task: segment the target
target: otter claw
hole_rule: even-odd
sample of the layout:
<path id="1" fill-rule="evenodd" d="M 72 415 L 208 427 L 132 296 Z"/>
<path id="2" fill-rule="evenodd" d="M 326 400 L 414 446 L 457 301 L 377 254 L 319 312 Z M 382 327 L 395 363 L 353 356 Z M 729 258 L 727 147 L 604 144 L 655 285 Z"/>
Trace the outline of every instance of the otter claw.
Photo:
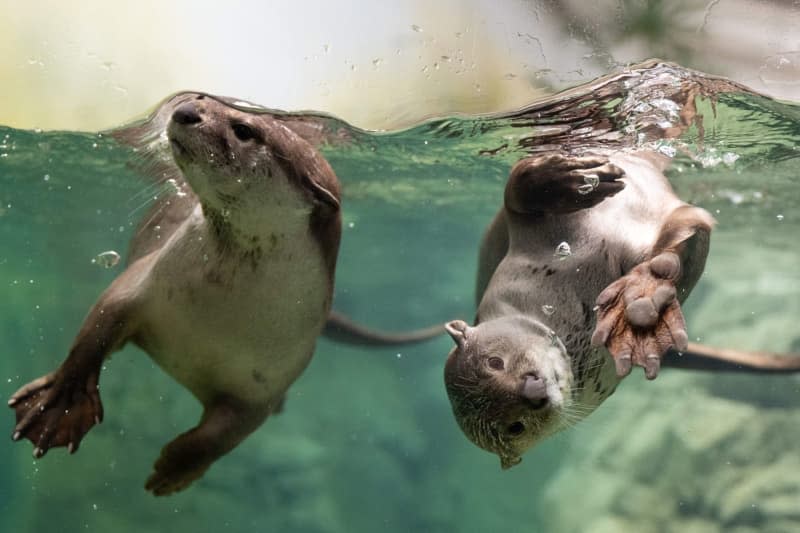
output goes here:
<path id="1" fill-rule="evenodd" d="M 687 333 L 683 330 L 679 330 L 673 334 L 673 338 L 675 345 L 676 350 L 680 352 L 688 350 L 688 342 L 689 342 Z"/>
<path id="2" fill-rule="evenodd" d="M 39 447 L 35 447 L 33 451 L 33 458 L 38 459 L 44 456 L 46 452 L 47 451 Z"/>
<path id="3" fill-rule="evenodd" d="M 645 377 L 649 380 L 655 379 L 657 376 L 660 369 L 660 357 L 656 354 L 650 354 L 646 357 L 645 366 Z"/>
<path id="4" fill-rule="evenodd" d="M 618 356 L 615 360 L 616 370 L 617 376 L 621 378 L 626 376 L 631 373 L 632 365 L 632 359 L 630 353 L 623 353 Z"/>
<path id="5" fill-rule="evenodd" d="M 598 326 L 593 335 L 591 339 L 591 346 L 604 346 L 610 334 L 610 328 L 604 328 Z"/>
<path id="6" fill-rule="evenodd" d="M 12 435 L 12 441 L 18 441 L 21 437 L 21 432 L 19 431 L 15 431 Z"/>

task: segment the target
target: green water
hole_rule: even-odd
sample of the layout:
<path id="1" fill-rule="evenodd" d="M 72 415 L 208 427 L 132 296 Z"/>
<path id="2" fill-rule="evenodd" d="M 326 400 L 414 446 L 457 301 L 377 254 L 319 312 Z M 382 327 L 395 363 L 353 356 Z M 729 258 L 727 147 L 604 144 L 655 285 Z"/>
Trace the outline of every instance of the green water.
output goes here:
<path id="1" fill-rule="evenodd" d="M 497 458 L 469 444 L 454 422 L 442 383 L 443 362 L 451 342 L 443 338 L 408 349 L 362 349 L 339 346 L 323 339 L 308 370 L 290 390 L 285 412 L 271 419 L 188 490 L 168 498 L 153 498 L 142 486 L 162 445 L 197 421 L 200 406 L 136 348 L 128 347 L 106 363 L 101 380 L 106 419 L 89 433 L 74 457 L 59 449 L 34 462 L 30 444 L 0 440 L 0 531 L 291 531 L 314 532 L 387 531 L 800 531 L 800 381 L 795 377 L 713 376 L 666 371 L 653 383 L 634 373 L 588 421 L 530 451 L 519 467 L 501 472 Z M 371 134 L 326 117 L 312 117 L 328 132 L 345 133 L 343 142 L 323 141 L 320 147 L 344 185 L 344 225 L 334 306 L 372 327 L 403 329 L 472 316 L 476 250 L 482 230 L 499 206 L 510 164 L 526 154 L 560 146 L 572 151 L 642 147 L 677 154 L 669 175 L 681 198 L 707 208 L 718 220 L 707 271 L 685 308 L 690 336 L 711 344 L 778 351 L 800 350 L 800 107 L 754 95 L 669 65 L 649 65 L 620 78 L 609 78 L 504 116 L 445 118 L 401 132 Z M 0 360 L 0 392 L 6 398 L 25 382 L 53 369 L 62 360 L 89 306 L 124 266 L 104 269 L 90 261 L 101 251 L 116 250 L 125 257 L 126 244 L 152 198 L 170 191 L 151 184 L 140 171 L 143 153 L 116 141 L 111 133 L 43 133 L 0 128 L 0 330 L 5 355 Z M 663 101 L 677 81 L 711 88 L 695 100 L 700 117 L 674 139 L 664 140 L 648 125 L 670 113 Z M 14 422 L 10 408 L 3 419 L 9 436 Z"/>

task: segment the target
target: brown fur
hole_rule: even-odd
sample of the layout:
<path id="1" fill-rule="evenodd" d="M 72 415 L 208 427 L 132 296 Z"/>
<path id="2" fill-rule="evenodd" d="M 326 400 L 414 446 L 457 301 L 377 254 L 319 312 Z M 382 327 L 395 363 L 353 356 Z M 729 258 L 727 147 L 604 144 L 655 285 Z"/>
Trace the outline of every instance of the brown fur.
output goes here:
<path id="1" fill-rule="evenodd" d="M 132 340 L 204 404 L 204 413 L 199 424 L 165 446 L 145 487 L 159 496 L 181 490 L 200 477 L 217 458 L 230 451 L 270 415 L 281 410 L 287 389 L 307 365 L 329 313 L 341 228 L 339 183 L 327 161 L 309 144 L 269 114 L 245 113 L 207 95 L 186 93 L 167 101 L 137 133 L 142 139 L 166 127 L 176 162 L 155 160 L 163 181 L 173 179 L 182 193 L 161 195 L 131 242 L 128 267 L 99 298 L 86 319 L 65 361 L 57 370 L 19 389 L 8 403 L 17 413 L 13 438 L 32 440 L 37 459 L 57 445 L 76 451 L 84 435 L 104 417 L 97 383 L 104 358 Z"/>

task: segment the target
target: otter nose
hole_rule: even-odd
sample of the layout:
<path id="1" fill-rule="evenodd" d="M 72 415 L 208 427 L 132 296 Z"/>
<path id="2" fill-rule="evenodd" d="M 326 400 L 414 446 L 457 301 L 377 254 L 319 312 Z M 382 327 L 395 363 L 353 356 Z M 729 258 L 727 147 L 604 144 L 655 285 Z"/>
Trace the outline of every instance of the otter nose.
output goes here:
<path id="1" fill-rule="evenodd" d="M 199 123 L 201 119 L 200 115 L 195 105 L 191 102 L 187 102 L 178 106 L 173 113 L 172 120 L 178 124 L 187 125 Z"/>
<path id="2" fill-rule="evenodd" d="M 546 386 L 544 380 L 534 374 L 528 374 L 525 378 L 521 391 L 521 395 L 531 403 L 536 408 L 544 407 L 548 401 Z"/>

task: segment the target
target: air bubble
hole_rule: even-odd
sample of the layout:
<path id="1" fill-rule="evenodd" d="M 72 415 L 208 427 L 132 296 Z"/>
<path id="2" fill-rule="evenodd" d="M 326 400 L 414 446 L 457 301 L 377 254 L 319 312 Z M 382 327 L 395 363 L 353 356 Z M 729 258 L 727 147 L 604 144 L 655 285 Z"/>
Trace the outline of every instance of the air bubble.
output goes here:
<path id="1" fill-rule="evenodd" d="M 554 330 L 549 330 L 549 334 L 552 347 L 553 346 L 557 346 L 558 344 L 558 337 L 555 332 Z"/>
<path id="2" fill-rule="evenodd" d="M 91 261 L 94 264 L 96 264 L 104 268 L 111 268 L 115 266 L 120 262 L 120 255 L 116 251 L 110 250 L 101 253 L 94 257 Z"/>
<path id="3" fill-rule="evenodd" d="M 594 189 L 598 187 L 600 180 L 598 175 L 596 174 L 588 174 L 584 175 L 584 180 L 585 184 L 589 185 Z"/>
<path id="4" fill-rule="evenodd" d="M 566 241 L 559 243 L 556 249 L 554 255 L 561 260 L 563 260 L 572 255 L 571 247 Z"/>
<path id="5" fill-rule="evenodd" d="M 555 311 L 555 307 L 551 305 L 546 304 L 541 306 L 541 309 L 545 315 L 549 316 L 553 315 Z"/>
<path id="6" fill-rule="evenodd" d="M 669 157 L 673 157 L 677 154 L 677 150 L 675 147 L 667 145 L 662 145 L 657 148 L 658 152 L 659 152 Z"/>
<path id="7" fill-rule="evenodd" d="M 179 197 L 184 197 L 188 194 L 183 190 L 183 184 L 179 182 L 175 178 L 171 178 L 166 181 L 167 185 L 171 188 L 175 195 Z"/>
<path id="8" fill-rule="evenodd" d="M 778 221 L 783 221 L 784 219 L 784 215 L 782 214 L 777 214 L 776 217 Z"/>
<path id="9" fill-rule="evenodd" d="M 734 165 L 737 160 L 739 159 L 739 155 L 732 152 L 725 152 L 722 157 L 722 161 L 725 165 L 730 167 Z"/>
<path id="10" fill-rule="evenodd" d="M 423 28 L 418 25 L 414 24 L 412 26 L 411 24 L 411 29 L 416 32 L 421 33 L 419 32 L 423 32 Z"/>

